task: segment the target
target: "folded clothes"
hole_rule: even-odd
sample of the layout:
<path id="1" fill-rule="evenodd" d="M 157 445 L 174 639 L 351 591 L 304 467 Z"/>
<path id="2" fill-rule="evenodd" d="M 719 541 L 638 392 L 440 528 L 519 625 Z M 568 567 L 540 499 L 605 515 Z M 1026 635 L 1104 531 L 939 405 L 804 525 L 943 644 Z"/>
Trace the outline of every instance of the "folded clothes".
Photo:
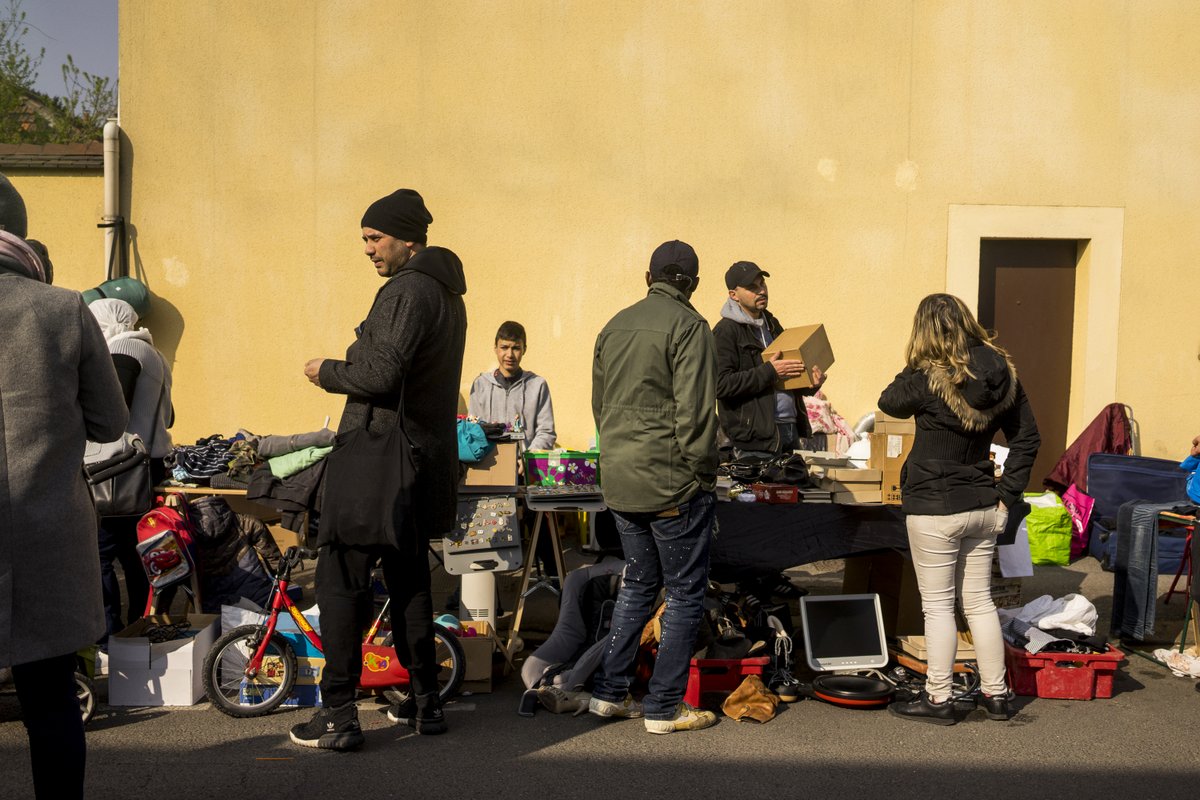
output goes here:
<path id="1" fill-rule="evenodd" d="M 335 431 L 326 428 L 311 432 L 287 435 L 273 435 L 257 436 L 245 430 L 238 431 L 245 437 L 256 441 L 256 447 L 259 457 L 265 460 L 278 456 L 303 450 L 314 447 L 328 447 L 332 445 L 336 436 Z"/>
<path id="2" fill-rule="evenodd" d="M 320 461 L 332 451 L 332 447 L 309 447 L 304 449 L 277 456 L 268 460 L 268 465 L 273 475 L 281 479 L 287 478 L 298 473 Z"/>

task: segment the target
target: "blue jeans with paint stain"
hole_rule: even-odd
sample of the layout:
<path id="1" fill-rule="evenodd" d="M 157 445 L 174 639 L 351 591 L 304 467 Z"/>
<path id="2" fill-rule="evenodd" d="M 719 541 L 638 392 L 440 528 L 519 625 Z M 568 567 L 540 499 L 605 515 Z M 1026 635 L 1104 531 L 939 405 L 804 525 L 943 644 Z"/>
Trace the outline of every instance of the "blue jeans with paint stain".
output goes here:
<path id="1" fill-rule="evenodd" d="M 715 494 L 701 491 L 679 507 L 658 513 L 626 513 L 613 510 L 627 564 L 613 614 L 611 635 L 596 678 L 593 695 L 599 699 L 620 702 L 628 692 L 634 676 L 636 657 L 644 625 L 650 619 L 660 586 L 666 588 L 666 608 L 661 618 L 662 638 L 643 708 L 646 719 L 673 719 L 686 690 L 688 670 L 701 617 L 709 572 L 709 555 L 715 517 Z"/>

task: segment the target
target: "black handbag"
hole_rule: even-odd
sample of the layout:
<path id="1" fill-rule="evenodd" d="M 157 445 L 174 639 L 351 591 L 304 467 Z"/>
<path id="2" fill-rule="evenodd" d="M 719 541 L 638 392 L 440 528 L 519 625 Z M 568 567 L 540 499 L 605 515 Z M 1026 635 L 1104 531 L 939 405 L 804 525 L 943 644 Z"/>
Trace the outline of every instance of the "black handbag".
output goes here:
<path id="1" fill-rule="evenodd" d="M 383 433 L 371 433 L 368 428 L 373 408 L 369 408 L 364 426 L 338 434 L 331 452 L 326 458 L 324 485 L 317 541 L 318 548 L 331 543 L 353 547 L 389 545 L 399 548 L 408 535 L 405 531 L 411 509 L 416 478 L 416 468 L 413 448 L 402 424 L 402 406 L 397 409 L 395 425 Z"/>
<path id="2" fill-rule="evenodd" d="M 803 457 L 798 454 L 786 454 L 780 456 L 763 470 L 761 477 L 763 482 L 793 485 L 799 488 L 815 488 L 816 484 L 811 478 L 807 465 Z"/>
<path id="3" fill-rule="evenodd" d="M 107 443 L 88 443 L 84 459 L 84 472 L 92 491 L 97 511 L 101 517 L 141 516 L 153 507 L 153 486 L 150 470 L 150 454 L 138 434 L 125 433 L 120 439 Z"/>

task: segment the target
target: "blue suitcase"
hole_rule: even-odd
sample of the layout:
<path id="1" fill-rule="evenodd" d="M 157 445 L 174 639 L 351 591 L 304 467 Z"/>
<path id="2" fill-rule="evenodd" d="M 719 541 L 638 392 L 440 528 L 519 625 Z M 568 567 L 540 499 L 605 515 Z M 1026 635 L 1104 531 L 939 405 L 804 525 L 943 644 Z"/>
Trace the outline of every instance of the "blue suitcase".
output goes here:
<path id="1" fill-rule="evenodd" d="M 1133 500 L 1161 503 L 1176 501 L 1189 504 L 1186 488 L 1187 473 L 1174 461 L 1148 457 L 1095 453 L 1088 458 L 1087 494 L 1094 499 L 1090 525 L 1089 554 L 1097 558 L 1105 569 L 1110 569 L 1116 553 L 1116 516 L 1121 504 Z M 1160 573 L 1173 574 L 1182 556 L 1184 539 L 1164 536 L 1159 541 L 1158 560 Z"/>

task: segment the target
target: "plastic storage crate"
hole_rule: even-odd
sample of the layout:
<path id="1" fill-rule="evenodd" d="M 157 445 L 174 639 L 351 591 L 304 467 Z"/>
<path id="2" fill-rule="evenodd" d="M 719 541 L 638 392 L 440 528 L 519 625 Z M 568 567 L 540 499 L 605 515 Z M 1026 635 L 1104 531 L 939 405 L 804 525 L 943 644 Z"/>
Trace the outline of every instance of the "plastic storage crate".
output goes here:
<path id="1" fill-rule="evenodd" d="M 531 451 L 525 453 L 526 484 L 538 486 L 574 485 L 600 484 L 599 465 L 599 451 L 572 451 L 568 450 L 546 451 Z"/>
<path id="2" fill-rule="evenodd" d="M 1005 642 L 1005 656 L 1008 684 L 1017 695 L 1056 699 L 1089 700 L 1096 698 L 1112 698 L 1115 674 L 1125 655 L 1109 645 L 1107 652 L 1101 654 L 1043 653 L 1031 654 L 1022 649 L 1018 649 Z"/>
<path id="3" fill-rule="evenodd" d="M 764 668 L 770 661 L 770 656 L 763 656 L 740 659 L 692 659 L 690 663 L 688 682 L 683 701 L 694 707 L 719 708 L 729 694 L 735 690 L 746 676 L 763 674 Z"/>

